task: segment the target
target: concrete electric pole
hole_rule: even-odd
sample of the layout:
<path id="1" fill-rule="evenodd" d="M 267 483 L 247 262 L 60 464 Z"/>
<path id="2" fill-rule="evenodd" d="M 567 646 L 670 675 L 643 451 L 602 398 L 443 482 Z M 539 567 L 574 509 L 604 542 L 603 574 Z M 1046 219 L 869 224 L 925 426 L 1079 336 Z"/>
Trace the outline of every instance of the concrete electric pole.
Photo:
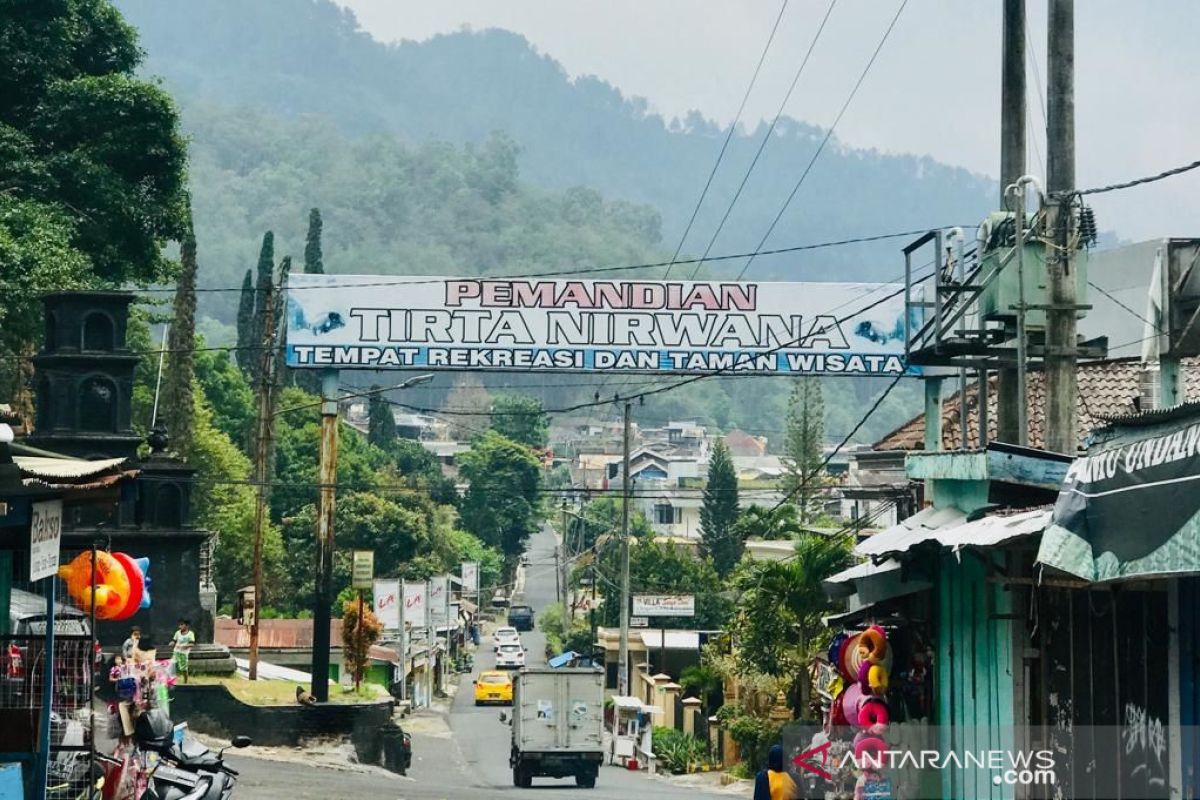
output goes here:
<path id="1" fill-rule="evenodd" d="M 621 554 L 622 568 L 620 618 L 620 633 L 618 659 L 618 695 L 628 697 L 630 684 L 628 639 L 629 633 L 630 599 L 630 554 L 629 549 L 630 527 L 630 497 L 631 403 L 624 403 L 623 427 L 623 485 Z"/>
<path id="2" fill-rule="evenodd" d="M 1050 451 L 1073 455 L 1078 447 L 1076 403 L 1077 399 L 1077 317 L 1078 305 L 1074 267 L 1073 192 L 1075 188 L 1074 63 L 1074 0 L 1048 0 L 1047 168 L 1046 187 L 1049 203 L 1046 223 L 1048 300 L 1045 359 L 1045 448 Z"/>
<path id="3" fill-rule="evenodd" d="M 1003 0 L 1001 114 L 1001 149 L 1000 172 L 1001 208 L 1008 208 L 1007 188 L 1026 173 L 1026 32 L 1025 0 Z M 998 369 L 996 437 L 1000 442 L 1017 443 L 1022 439 L 1019 417 L 1020 396 L 1017 370 L 1012 367 Z M 981 384 L 980 403 L 986 402 L 986 379 Z"/>

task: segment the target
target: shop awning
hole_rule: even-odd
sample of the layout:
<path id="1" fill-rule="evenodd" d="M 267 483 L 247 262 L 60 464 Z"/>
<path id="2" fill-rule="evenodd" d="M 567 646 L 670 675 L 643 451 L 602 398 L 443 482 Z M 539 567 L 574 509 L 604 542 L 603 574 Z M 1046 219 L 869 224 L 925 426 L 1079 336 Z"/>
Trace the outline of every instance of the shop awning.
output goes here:
<path id="1" fill-rule="evenodd" d="M 666 630 L 665 650 L 678 650 L 695 651 L 700 649 L 700 639 L 699 632 L 692 631 Z M 645 630 L 640 632 L 640 638 L 647 649 L 654 650 L 663 648 L 663 632 L 659 630 Z"/>
<path id="2" fill-rule="evenodd" d="M 905 580 L 900 562 L 894 559 L 888 559 L 877 564 L 868 561 L 851 567 L 825 579 L 822 583 L 824 591 L 832 597 L 846 597 L 858 594 L 858 602 L 870 604 L 928 589 L 933 585 L 927 581 L 913 579 Z"/>
<path id="3" fill-rule="evenodd" d="M 854 550 L 857 555 L 875 558 L 892 554 L 904 553 L 917 544 L 936 538 L 938 531 L 960 525 L 966 521 L 966 515 L 955 508 L 938 508 L 929 507 L 895 525 L 869 537 L 858 543 Z"/>
<path id="4" fill-rule="evenodd" d="M 1088 455 L 1075 460 L 1069 469 L 1037 556 L 1037 562 L 1094 583 L 1152 576 L 1200 574 L 1200 405 L 1194 403 L 1112 421 L 1103 445 L 1089 449 Z"/>

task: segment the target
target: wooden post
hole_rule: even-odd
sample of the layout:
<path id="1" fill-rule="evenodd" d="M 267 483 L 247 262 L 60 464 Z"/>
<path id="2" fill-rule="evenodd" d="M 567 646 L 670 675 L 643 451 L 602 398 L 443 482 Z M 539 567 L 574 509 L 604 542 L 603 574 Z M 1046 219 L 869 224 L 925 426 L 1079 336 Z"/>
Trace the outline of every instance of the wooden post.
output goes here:
<path id="1" fill-rule="evenodd" d="M 319 702 L 327 702 L 330 653 L 330 615 L 334 538 L 335 491 L 338 436 L 337 370 L 327 369 L 322 374 L 321 432 L 320 447 L 319 480 L 320 485 L 317 527 L 317 562 L 316 587 L 313 612 L 313 680 L 312 693 Z"/>
<path id="2" fill-rule="evenodd" d="M 259 653 L 259 608 L 263 594 L 263 539 L 268 495 L 269 471 L 269 454 L 272 431 L 272 410 L 275 329 L 274 311 L 276 305 L 274 284 L 272 280 L 268 285 L 264 313 L 264 328 L 260 361 L 258 389 L 258 411 L 255 438 L 255 469 L 256 499 L 253 553 L 253 581 L 255 601 L 255 611 L 250 630 L 249 665 L 249 680 L 257 680 Z"/>

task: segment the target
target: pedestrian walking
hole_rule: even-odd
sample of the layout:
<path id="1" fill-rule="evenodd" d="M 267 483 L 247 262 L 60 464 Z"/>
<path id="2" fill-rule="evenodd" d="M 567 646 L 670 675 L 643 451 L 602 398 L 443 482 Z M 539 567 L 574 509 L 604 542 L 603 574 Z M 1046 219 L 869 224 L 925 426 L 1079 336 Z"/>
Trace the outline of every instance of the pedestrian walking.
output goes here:
<path id="1" fill-rule="evenodd" d="M 759 771 L 756 777 L 753 796 L 753 800 L 796 800 L 799 796 L 799 791 L 790 774 L 784 769 L 783 746 L 776 744 L 769 749 L 766 768 Z"/>

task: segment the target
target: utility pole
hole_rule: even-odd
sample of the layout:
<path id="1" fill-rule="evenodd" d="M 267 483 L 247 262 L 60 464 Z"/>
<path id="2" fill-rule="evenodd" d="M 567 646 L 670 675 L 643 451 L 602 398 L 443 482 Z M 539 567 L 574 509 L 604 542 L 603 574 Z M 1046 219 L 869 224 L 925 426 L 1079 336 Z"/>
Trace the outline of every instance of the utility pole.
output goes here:
<path id="1" fill-rule="evenodd" d="M 1076 280 L 1072 262 L 1074 253 L 1073 218 L 1073 192 L 1075 188 L 1074 61 L 1074 0 L 1048 0 L 1047 147 L 1047 263 L 1048 297 L 1045 360 L 1045 413 L 1046 425 L 1045 448 L 1051 451 L 1072 455 L 1078 450 L 1076 403 L 1077 393 L 1077 303 Z"/>
<path id="2" fill-rule="evenodd" d="M 317 542 L 316 586 L 313 613 L 312 693 L 318 702 L 327 702 L 330 653 L 330 613 L 334 541 L 334 525 L 336 470 L 338 442 L 338 370 L 328 369 L 322 372 L 321 387 L 322 402 L 320 409 L 321 413 L 319 467 L 319 498 L 316 536 Z"/>
<path id="3" fill-rule="evenodd" d="M 561 503 L 562 531 L 563 542 L 561 553 L 561 559 L 558 564 L 559 570 L 559 581 L 562 587 L 561 601 L 567 614 L 568 624 L 573 616 L 572 609 L 570 605 L 570 591 L 568 579 L 568 563 L 570 556 L 568 525 L 568 517 L 567 502 L 564 498 Z"/>
<path id="4" fill-rule="evenodd" d="M 630 601 L 630 555 L 629 548 L 630 526 L 630 495 L 631 405 L 628 401 L 624 403 L 623 428 L 623 457 L 622 522 L 621 553 L 622 566 L 619 651 L 618 656 L 618 695 L 629 696 L 629 653 L 628 648 Z"/>
<path id="5" fill-rule="evenodd" d="M 563 605 L 565 612 L 565 604 L 563 600 L 563 596 L 561 576 L 562 572 L 562 551 L 561 547 L 556 545 L 554 552 L 554 564 L 556 587 L 556 601 Z"/>
<path id="6" fill-rule="evenodd" d="M 250 633 L 249 664 L 249 680 L 257 680 L 259 653 L 259 630 L 263 592 L 263 541 L 270 474 L 268 474 L 270 445 L 273 431 L 272 399 L 273 395 L 275 352 L 275 287 L 272 279 L 267 288 L 258 391 L 258 414 L 255 441 L 255 466 L 256 500 L 253 557 L 254 612 Z"/>
<path id="7" fill-rule="evenodd" d="M 1003 0 L 1001 114 L 1001 149 L 1000 172 L 1001 208 L 1007 208 L 1006 189 L 1026 172 L 1026 25 L 1025 0 Z M 1017 371 L 1012 367 L 1003 367 L 997 371 L 997 441 L 1017 443 L 1022 437 L 1018 410 L 1023 400 L 1020 396 Z M 986 370 L 981 375 L 979 404 L 983 414 L 986 410 Z"/>

